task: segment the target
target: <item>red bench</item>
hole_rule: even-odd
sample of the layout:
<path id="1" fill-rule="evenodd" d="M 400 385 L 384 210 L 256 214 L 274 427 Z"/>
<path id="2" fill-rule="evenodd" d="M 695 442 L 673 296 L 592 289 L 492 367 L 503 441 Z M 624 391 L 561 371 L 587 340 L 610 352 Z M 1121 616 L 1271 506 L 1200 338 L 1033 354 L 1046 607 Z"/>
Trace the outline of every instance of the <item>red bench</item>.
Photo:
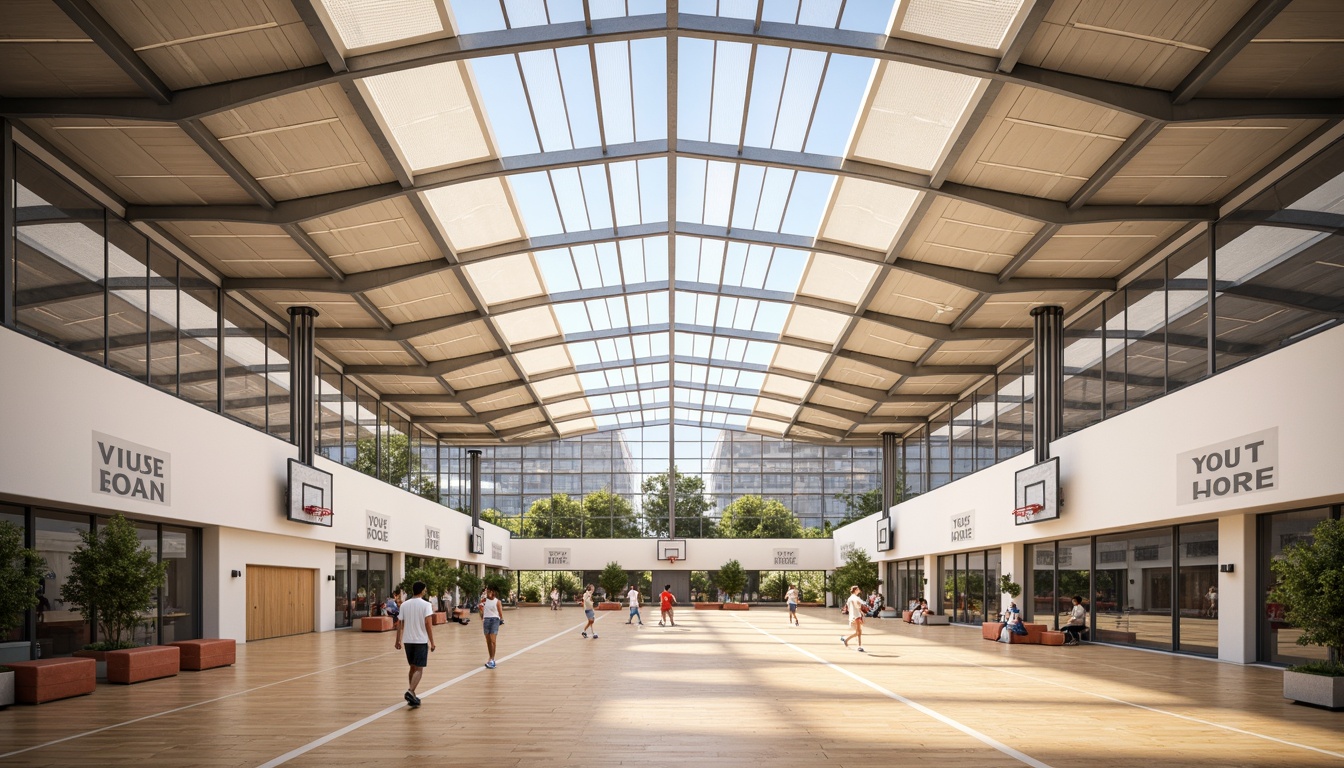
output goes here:
<path id="1" fill-rule="evenodd" d="M 436 626 L 447 624 L 447 611 L 437 611 L 432 613 L 432 625 Z"/>
<path id="2" fill-rule="evenodd" d="M 395 623 L 391 617 L 385 616 L 375 616 L 373 617 L 363 617 L 360 621 L 360 630 L 366 632 L 381 632 L 393 630 L 395 627 Z"/>
<path id="3" fill-rule="evenodd" d="M 1049 646 L 1064 646 L 1066 637 L 1064 632 L 1046 630 L 1042 635 L 1041 644 Z"/>
<path id="4" fill-rule="evenodd" d="M 180 656 L 181 669 L 196 671 L 232 665 L 236 662 L 236 642 L 232 639 L 197 639 L 173 642 L 168 644 L 180 649 Z"/>
<path id="5" fill-rule="evenodd" d="M 178 675 L 180 668 L 181 649 L 174 646 L 147 646 L 107 652 L 107 680 L 112 683 L 129 684 Z"/>
<path id="6" fill-rule="evenodd" d="M 1026 636 L 1010 633 L 1010 644 L 1042 644 L 1042 634 L 1046 631 L 1046 625 L 1042 624 L 1024 623 L 1027 632 Z M 998 641 L 1004 624 L 1000 622 L 983 622 L 982 627 L 982 636 L 987 640 Z"/>
<path id="7" fill-rule="evenodd" d="M 88 658 L 54 658 L 16 662 L 6 662 L 6 666 L 15 672 L 15 698 L 19 703 L 36 704 L 92 693 L 96 688 L 96 661 Z"/>

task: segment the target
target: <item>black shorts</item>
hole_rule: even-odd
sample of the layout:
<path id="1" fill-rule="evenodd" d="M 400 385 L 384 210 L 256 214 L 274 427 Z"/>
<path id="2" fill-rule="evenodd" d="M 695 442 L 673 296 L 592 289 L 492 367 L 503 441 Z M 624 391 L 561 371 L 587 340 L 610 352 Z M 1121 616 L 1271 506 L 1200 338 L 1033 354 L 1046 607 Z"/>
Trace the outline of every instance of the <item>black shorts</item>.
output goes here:
<path id="1" fill-rule="evenodd" d="M 408 663 L 412 666 L 423 668 L 427 666 L 429 647 L 428 643 L 404 643 L 403 646 Z"/>

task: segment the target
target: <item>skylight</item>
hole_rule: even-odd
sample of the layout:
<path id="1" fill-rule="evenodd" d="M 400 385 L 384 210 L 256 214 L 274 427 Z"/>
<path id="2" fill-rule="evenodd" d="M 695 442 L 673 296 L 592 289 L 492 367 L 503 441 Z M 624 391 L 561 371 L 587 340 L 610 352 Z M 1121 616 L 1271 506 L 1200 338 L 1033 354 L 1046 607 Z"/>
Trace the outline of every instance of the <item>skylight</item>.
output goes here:
<path id="1" fill-rule="evenodd" d="M 893 166 L 928 172 L 934 170 L 947 150 L 958 127 L 986 82 L 978 78 L 900 62 L 884 62 L 879 69 L 870 109 L 865 117 L 853 151 L 855 157 Z"/>
<path id="2" fill-rule="evenodd" d="M 388 125 L 399 153 L 411 171 L 419 172 L 458 165 L 490 157 L 492 151 L 474 106 L 470 84 L 465 77 L 462 63 L 448 62 L 370 77 L 360 81 Z"/>

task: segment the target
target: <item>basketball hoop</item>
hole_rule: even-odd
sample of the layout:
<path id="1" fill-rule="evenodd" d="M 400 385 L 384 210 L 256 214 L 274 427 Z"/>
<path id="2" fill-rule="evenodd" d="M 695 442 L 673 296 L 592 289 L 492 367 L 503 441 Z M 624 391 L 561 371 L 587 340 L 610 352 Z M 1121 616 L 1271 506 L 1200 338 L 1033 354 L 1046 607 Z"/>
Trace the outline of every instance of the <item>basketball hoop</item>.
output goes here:
<path id="1" fill-rule="evenodd" d="M 1043 505 L 1039 504 L 1029 504 L 1022 507 L 1016 508 L 1013 511 L 1013 515 L 1017 518 L 1031 517 L 1043 510 Z"/>
<path id="2" fill-rule="evenodd" d="M 333 512 L 331 509 L 314 505 L 310 505 L 303 507 L 303 511 L 308 515 L 321 518 L 333 516 Z"/>
<path id="3" fill-rule="evenodd" d="M 674 555 L 670 555 L 668 558 L 669 566 L 674 566 L 678 558 Z"/>

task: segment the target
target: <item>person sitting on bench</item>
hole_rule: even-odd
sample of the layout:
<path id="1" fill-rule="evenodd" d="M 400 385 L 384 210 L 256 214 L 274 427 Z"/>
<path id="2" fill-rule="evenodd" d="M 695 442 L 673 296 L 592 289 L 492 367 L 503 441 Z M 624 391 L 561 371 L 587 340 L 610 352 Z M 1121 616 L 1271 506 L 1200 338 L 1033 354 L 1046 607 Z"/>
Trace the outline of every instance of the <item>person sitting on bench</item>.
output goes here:
<path id="1" fill-rule="evenodd" d="M 1065 645 L 1076 645 L 1081 643 L 1083 636 L 1087 632 L 1086 621 L 1086 609 L 1082 604 L 1081 596 L 1074 595 L 1072 599 L 1072 606 L 1069 619 L 1062 630 L 1066 635 Z"/>
<path id="2" fill-rule="evenodd" d="M 926 599 L 920 599 L 918 608 L 912 612 L 911 623 L 923 625 L 927 623 L 926 616 L 930 613 Z"/>

